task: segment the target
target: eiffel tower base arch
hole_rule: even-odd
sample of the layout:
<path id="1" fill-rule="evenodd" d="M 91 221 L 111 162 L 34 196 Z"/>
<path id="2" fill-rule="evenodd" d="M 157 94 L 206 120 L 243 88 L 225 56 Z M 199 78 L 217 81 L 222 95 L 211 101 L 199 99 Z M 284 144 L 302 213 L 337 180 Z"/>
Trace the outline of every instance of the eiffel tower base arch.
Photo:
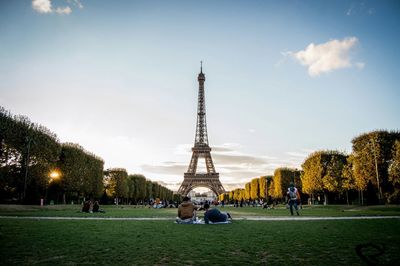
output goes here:
<path id="1" fill-rule="evenodd" d="M 203 173 L 205 174 L 198 173 L 194 174 L 190 173 L 185 173 L 184 176 L 184 180 L 181 185 L 178 191 L 178 194 L 185 196 L 196 187 L 204 187 L 208 188 L 216 194 L 217 196 L 226 192 L 222 185 L 219 179 L 219 174 L 217 173 Z"/>

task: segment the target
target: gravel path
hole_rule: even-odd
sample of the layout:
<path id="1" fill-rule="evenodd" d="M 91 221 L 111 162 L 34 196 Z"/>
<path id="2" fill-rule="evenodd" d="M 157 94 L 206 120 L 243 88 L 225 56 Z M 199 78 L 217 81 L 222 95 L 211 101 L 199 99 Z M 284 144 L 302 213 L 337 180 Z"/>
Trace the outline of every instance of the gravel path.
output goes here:
<path id="1" fill-rule="evenodd" d="M 400 219 L 400 216 L 368 216 L 346 217 L 301 217 L 296 216 L 292 217 L 237 217 L 232 220 L 239 220 L 262 221 L 309 221 L 332 220 L 353 220 L 376 219 Z M 10 219 L 33 220 L 100 220 L 123 221 L 141 221 L 164 220 L 168 220 L 175 221 L 175 218 L 165 217 L 37 217 L 33 216 L 29 217 L 21 216 L 0 216 L 0 219 Z"/>

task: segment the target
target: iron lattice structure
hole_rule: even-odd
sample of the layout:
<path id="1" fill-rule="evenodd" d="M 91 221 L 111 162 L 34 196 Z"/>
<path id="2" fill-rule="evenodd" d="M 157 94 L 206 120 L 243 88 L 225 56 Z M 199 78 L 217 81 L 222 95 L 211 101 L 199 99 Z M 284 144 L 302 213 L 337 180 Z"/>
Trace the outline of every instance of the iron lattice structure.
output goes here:
<path id="1" fill-rule="evenodd" d="M 186 195 L 192 190 L 197 187 L 206 187 L 213 191 L 217 196 L 226 192 L 219 179 L 219 174 L 215 170 L 211 155 L 211 148 L 209 147 L 207 131 L 206 118 L 205 97 L 204 88 L 205 76 L 202 70 L 202 65 L 201 67 L 201 71 L 198 76 L 199 87 L 198 102 L 197 119 L 195 139 L 194 147 L 192 149 L 192 157 L 187 171 L 184 175 L 184 179 L 178 191 L 179 194 Z M 199 157 L 205 159 L 206 173 L 198 173 L 197 169 Z"/>

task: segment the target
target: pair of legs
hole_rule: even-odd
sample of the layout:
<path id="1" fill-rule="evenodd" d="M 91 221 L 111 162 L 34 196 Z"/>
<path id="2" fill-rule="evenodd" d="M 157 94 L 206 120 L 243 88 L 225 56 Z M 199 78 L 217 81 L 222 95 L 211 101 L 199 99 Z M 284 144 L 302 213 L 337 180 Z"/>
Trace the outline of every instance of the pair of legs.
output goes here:
<path id="1" fill-rule="evenodd" d="M 289 200 L 289 204 L 291 215 L 293 215 L 293 205 L 296 211 L 297 215 L 299 215 L 298 207 L 297 202 L 297 200 Z"/>
<path id="2" fill-rule="evenodd" d="M 222 212 L 221 215 L 222 213 L 225 217 L 225 218 L 222 222 L 228 221 L 229 219 L 232 220 L 232 219 L 231 215 L 227 212 Z"/>

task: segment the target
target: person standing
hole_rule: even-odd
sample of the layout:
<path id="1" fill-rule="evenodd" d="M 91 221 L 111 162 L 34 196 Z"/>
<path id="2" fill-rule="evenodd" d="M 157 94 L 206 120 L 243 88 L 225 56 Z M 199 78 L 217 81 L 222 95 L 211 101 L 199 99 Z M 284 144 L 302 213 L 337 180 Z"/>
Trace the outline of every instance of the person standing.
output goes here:
<path id="1" fill-rule="evenodd" d="M 297 188 L 296 188 L 292 182 L 291 182 L 288 189 L 287 193 L 290 210 L 291 215 L 293 215 L 293 205 L 295 209 L 297 214 L 298 215 L 299 215 L 298 206 L 298 200 L 300 200 L 300 195 Z"/>

